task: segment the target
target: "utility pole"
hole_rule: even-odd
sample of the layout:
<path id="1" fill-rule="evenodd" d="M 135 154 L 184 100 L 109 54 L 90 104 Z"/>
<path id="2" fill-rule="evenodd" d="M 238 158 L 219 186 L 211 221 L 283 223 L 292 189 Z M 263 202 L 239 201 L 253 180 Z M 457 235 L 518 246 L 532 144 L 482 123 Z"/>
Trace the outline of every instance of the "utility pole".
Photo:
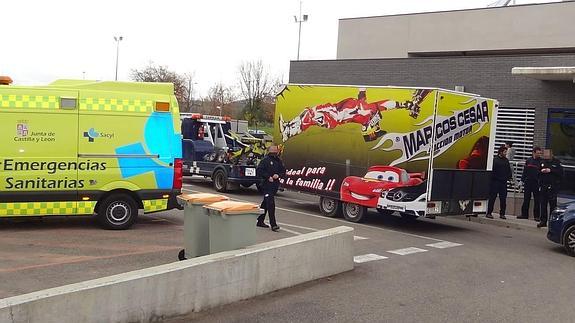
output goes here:
<path id="1" fill-rule="evenodd" d="M 114 36 L 114 40 L 115 40 L 117 45 L 116 62 L 115 77 L 115 81 L 119 80 L 118 79 L 118 71 L 119 53 L 119 47 L 120 41 L 124 40 L 123 39 L 123 36 Z"/>
<path id="2" fill-rule="evenodd" d="M 298 45 L 297 56 L 297 60 L 299 60 L 300 56 L 300 48 L 301 36 L 301 32 L 302 22 L 306 22 L 308 20 L 309 16 L 305 14 L 302 17 L 302 1 L 300 1 L 299 14 L 299 18 L 298 16 L 294 16 L 295 22 L 299 24 L 298 33 Z"/>

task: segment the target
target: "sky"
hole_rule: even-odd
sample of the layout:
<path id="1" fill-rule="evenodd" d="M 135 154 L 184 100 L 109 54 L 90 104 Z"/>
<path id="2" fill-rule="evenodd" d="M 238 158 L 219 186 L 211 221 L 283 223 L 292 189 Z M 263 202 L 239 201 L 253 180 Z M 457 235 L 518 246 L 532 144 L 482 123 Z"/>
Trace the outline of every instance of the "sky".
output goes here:
<path id="1" fill-rule="evenodd" d="M 97 0 L 20 0 L 2 2 L 0 6 L 0 23 L 3 28 L 0 46 L 0 75 L 9 75 L 16 85 L 41 85 L 63 78 L 103 80 L 115 80 L 116 48 L 115 36 L 123 36 L 119 49 L 118 80 L 128 81 L 131 69 L 142 69 L 151 63 L 165 66 L 179 73 L 192 73 L 194 77 L 194 97 L 204 96 L 210 87 L 219 82 L 234 87 L 238 84 L 238 67 L 242 62 L 262 60 L 270 74 L 287 83 L 290 61 L 297 58 L 298 27 L 293 15 L 299 15 L 300 0 Z M 302 24 L 300 60 L 336 59 L 338 19 L 347 18 L 485 7 L 496 0 L 305 0 L 301 2 L 303 14 L 309 14 L 309 20 Z M 517 4 L 557 1 L 527 1 L 515 0 Z"/>

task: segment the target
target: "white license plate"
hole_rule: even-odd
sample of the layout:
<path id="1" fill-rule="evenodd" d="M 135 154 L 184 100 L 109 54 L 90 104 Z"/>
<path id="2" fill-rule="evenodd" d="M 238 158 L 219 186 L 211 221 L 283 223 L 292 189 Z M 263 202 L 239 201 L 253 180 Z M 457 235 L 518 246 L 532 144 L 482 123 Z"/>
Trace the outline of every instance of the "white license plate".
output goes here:
<path id="1" fill-rule="evenodd" d="M 245 171 L 245 176 L 256 176 L 256 169 L 254 168 L 246 168 Z"/>
<path id="2" fill-rule="evenodd" d="M 405 212 L 405 207 L 401 206 L 391 205 L 387 205 L 386 208 L 390 210 L 399 211 L 403 212 L 404 210 Z"/>

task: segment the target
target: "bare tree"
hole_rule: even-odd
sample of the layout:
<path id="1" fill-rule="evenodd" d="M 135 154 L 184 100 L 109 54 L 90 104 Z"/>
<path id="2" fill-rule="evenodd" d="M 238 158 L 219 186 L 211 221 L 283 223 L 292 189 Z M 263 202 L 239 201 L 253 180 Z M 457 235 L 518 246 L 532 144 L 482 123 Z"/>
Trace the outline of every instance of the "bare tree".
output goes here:
<path id="1" fill-rule="evenodd" d="M 231 115 L 234 113 L 230 109 L 230 105 L 236 98 L 236 97 L 231 87 L 226 86 L 220 82 L 213 85 L 208 92 L 208 96 L 203 100 L 209 105 L 210 109 L 210 113 L 214 114 L 218 114 L 221 112 L 216 108 L 219 107 L 222 109 L 221 113 L 225 115 Z"/>
<path id="2" fill-rule="evenodd" d="M 244 112 L 245 118 L 252 124 L 257 122 L 263 119 L 263 105 L 266 99 L 271 96 L 275 84 L 266 70 L 261 60 L 253 62 L 245 62 L 240 65 L 239 70 L 239 79 L 241 95 L 246 101 Z"/>
<path id="3" fill-rule="evenodd" d="M 185 83 L 184 84 L 184 91 L 182 101 L 180 105 L 180 110 L 184 112 L 192 112 L 194 103 L 194 97 L 193 99 L 194 91 L 194 85 L 198 83 L 195 80 L 195 73 L 187 73 L 183 75 Z"/>
<path id="4" fill-rule="evenodd" d="M 186 76 L 182 75 L 170 70 L 166 66 L 156 65 L 151 62 L 148 66 L 140 70 L 136 69 L 132 69 L 130 73 L 131 79 L 138 82 L 160 82 L 173 83 L 174 85 L 175 95 L 178 101 L 178 104 L 182 107 L 188 108 L 189 106 L 187 102 L 188 93 L 191 94 L 191 86 L 193 83 L 188 82 Z"/>

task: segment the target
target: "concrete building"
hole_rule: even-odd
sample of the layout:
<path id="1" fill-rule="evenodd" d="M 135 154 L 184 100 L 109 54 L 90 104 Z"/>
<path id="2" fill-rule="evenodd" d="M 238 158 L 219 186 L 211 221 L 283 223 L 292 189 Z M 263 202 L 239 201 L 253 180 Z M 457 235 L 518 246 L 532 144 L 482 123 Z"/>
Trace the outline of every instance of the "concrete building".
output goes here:
<path id="1" fill-rule="evenodd" d="M 460 90 L 500 100 L 500 112 L 497 126 L 496 145 L 511 140 L 517 149 L 516 161 L 518 173 L 522 170 L 521 161 L 530 156 L 533 146 L 550 147 L 567 168 L 561 193 L 575 196 L 575 38 L 572 33 L 575 28 L 575 1 L 426 13 L 344 19 L 340 19 L 336 60 L 304 61 L 291 61 L 290 83 L 317 84 L 347 84 L 437 87 Z"/>

